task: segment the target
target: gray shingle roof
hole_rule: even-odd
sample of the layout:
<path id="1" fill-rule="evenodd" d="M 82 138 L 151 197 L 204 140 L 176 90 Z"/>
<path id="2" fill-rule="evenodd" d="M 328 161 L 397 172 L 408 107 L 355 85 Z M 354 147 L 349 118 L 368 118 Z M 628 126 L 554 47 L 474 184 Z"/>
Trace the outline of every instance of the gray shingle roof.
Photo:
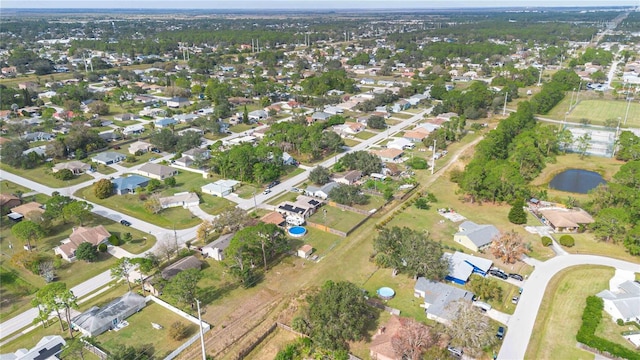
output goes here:
<path id="1" fill-rule="evenodd" d="M 499 230 L 495 226 L 491 225 L 480 225 L 475 223 L 471 221 L 466 221 L 459 225 L 460 232 L 455 235 L 465 235 L 479 248 L 480 248 L 492 242 L 495 237 L 499 235 Z"/>
<path id="2" fill-rule="evenodd" d="M 427 313 L 434 315 L 438 317 L 450 320 L 455 316 L 456 308 L 450 305 L 460 299 L 471 301 L 473 297 L 473 293 L 453 286 L 442 283 L 429 280 L 421 276 L 417 281 L 415 286 L 415 290 L 425 293 L 425 302 L 428 306 Z"/>

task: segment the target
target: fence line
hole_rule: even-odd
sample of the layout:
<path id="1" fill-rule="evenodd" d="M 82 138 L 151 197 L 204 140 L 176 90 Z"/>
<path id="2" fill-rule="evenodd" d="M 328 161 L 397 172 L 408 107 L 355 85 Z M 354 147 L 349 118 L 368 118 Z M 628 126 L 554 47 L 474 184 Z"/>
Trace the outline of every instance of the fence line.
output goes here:
<path id="1" fill-rule="evenodd" d="M 307 219 L 306 224 L 309 226 L 320 230 L 323 231 L 338 235 L 338 236 L 345 237 L 347 236 L 347 233 L 342 231 L 337 230 L 329 227 L 325 225 L 315 223 L 308 220 Z"/>
<path id="2" fill-rule="evenodd" d="M 83 347 L 98 357 L 102 360 L 103 360 L 107 359 L 108 355 L 106 352 L 94 345 L 81 338 L 82 344 L 83 342 Z"/>
<path id="3" fill-rule="evenodd" d="M 326 205 L 334 207 L 341 209 L 346 210 L 364 215 L 368 215 L 371 213 L 370 212 L 366 210 L 360 209 L 345 205 L 337 203 L 333 201 L 328 201 Z"/>
<path id="4" fill-rule="evenodd" d="M 254 341 L 248 346 L 241 350 L 236 357 L 236 359 L 242 359 L 244 358 L 252 351 L 268 336 L 277 328 L 277 323 L 273 323 L 269 328 Z"/>

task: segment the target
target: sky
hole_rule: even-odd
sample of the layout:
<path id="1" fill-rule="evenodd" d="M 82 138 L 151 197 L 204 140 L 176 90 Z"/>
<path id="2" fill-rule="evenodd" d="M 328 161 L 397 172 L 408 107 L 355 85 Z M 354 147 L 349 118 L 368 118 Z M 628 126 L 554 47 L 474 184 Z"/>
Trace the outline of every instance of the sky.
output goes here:
<path id="1" fill-rule="evenodd" d="M 0 0 L 0 13 L 2 8 L 128 8 L 139 9 L 146 8 L 161 9 L 165 8 L 176 9 L 182 8 L 187 9 L 328 9 L 347 9 L 351 8 L 382 9 L 423 8 L 427 9 L 446 8 L 491 7 L 545 7 L 574 6 L 579 7 L 590 6 L 599 7 L 640 5 L 640 0 L 400 0 L 392 1 L 370 0 L 352 0 L 348 1 L 326 0 L 238 0 L 234 1 L 224 0 L 186 0 L 180 1 L 168 0 L 29 0 Z"/>

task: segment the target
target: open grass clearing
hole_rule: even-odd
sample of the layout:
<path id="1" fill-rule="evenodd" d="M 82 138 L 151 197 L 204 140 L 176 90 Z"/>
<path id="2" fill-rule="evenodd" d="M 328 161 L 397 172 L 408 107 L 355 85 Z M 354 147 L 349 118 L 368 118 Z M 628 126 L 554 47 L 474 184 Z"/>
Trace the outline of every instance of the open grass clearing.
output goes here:
<path id="1" fill-rule="evenodd" d="M 346 146 L 352 147 L 360 143 L 360 141 L 353 139 L 347 138 L 343 140 Z"/>
<path id="2" fill-rule="evenodd" d="M 37 291 L 37 288 L 21 277 L 20 273 L 12 269 L 0 264 L 0 320 L 10 317 L 11 314 L 22 312 L 30 308 L 30 295 Z"/>
<path id="3" fill-rule="evenodd" d="M 284 349 L 289 344 L 295 341 L 298 337 L 293 333 L 283 329 L 277 328 L 268 336 L 250 353 L 244 358 L 248 360 L 271 360 L 275 358 L 278 352 Z"/>
<path id="4" fill-rule="evenodd" d="M 399 113 L 393 113 L 392 116 L 392 118 L 403 120 L 405 120 L 409 119 L 414 115 L 409 114 Z"/>
<path id="5" fill-rule="evenodd" d="M 136 124 L 140 123 L 139 121 L 135 120 L 125 120 L 127 121 L 112 120 L 113 124 L 119 127 L 125 127 Z"/>
<path id="6" fill-rule="evenodd" d="M 146 152 L 140 155 L 133 155 L 135 159 L 134 161 L 130 162 L 126 160 L 120 162 L 117 164 L 126 167 L 131 167 L 145 163 L 160 157 L 161 156 L 152 152 Z M 123 154 L 126 156 L 131 156 L 128 149 L 124 149 L 116 150 L 115 151 Z"/>
<path id="7" fill-rule="evenodd" d="M 594 359 L 594 354 L 576 348 L 576 335 L 581 323 L 582 313 L 586 304 L 586 297 L 595 294 L 608 287 L 608 283 L 614 272 L 613 268 L 594 266 L 578 266 L 561 271 L 552 278 L 545 292 L 544 299 L 538 313 L 525 358 L 530 359 Z"/>
<path id="8" fill-rule="evenodd" d="M 197 333 L 197 326 L 189 321 L 169 310 L 153 302 L 148 302 L 146 307 L 139 312 L 126 319 L 129 325 L 118 331 L 108 331 L 96 337 L 96 339 L 104 349 L 111 352 L 123 346 L 132 346 L 138 348 L 144 348 L 149 352 L 154 354 L 153 358 L 163 358 L 185 341 L 190 337 Z M 172 338 L 169 334 L 170 325 L 177 321 L 181 322 L 187 326 L 187 336 L 183 339 L 179 341 Z M 157 330 L 152 327 L 151 323 L 155 323 L 161 325 L 162 329 Z"/>
<path id="9" fill-rule="evenodd" d="M 266 203 L 270 205 L 276 206 L 282 202 L 286 201 L 290 201 L 294 202 L 300 194 L 296 192 L 286 191 L 283 194 L 273 198 L 269 201 Z"/>
<path id="10" fill-rule="evenodd" d="M 110 174 L 117 172 L 116 170 L 109 166 L 103 164 L 93 163 L 92 165 L 97 172 L 107 175 Z"/>
<path id="11" fill-rule="evenodd" d="M 362 205 L 354 204 L 352 207 L 363 210 L 369 211 L 376 210 L 382 207 L 386 202 L 381 196 L 367 194 L 369 200 L 367 204 Z"/>
<path id="12" fill-rule="evenodd" d="M 213 215 L 217 215 L 236 206 L 236 204 L 231 201 L 224 198 L 219 197 L 207 194 L 202 194 L 201 199 L 200 208 L 209 214 Z"/>
<path id="13" fill-rule="evenodd" d="M 633 101 L 629 104 L 629 110 L 627 116 L 627 103 L 624 99 L 616 100 L 584 99 L 580 101 L 567 116 L 567 121 L 570 122 L 580 123 L 582 118 L 590 120 L 591 124 L 604 125 L 606 120 L 611 119 L 615 120 L 617 125 L 618 118 L 621 120 L 620 127 L 640 127 L 640 103 Z M 626 124 L 624 123 L 625 115 L 627 120 Z"/>
<path id="14" fill-rule="evenodd" d="M 294 246 L 291 247 L 295 250 L 304 244 L 308 244 L 312 246 L 314 250 L 313 255 L 317 255 L 320 257 L 326 256 L 337 244 L 345 238 L 340 237 L 340 236 L 307 226 L 307 234 L 303 237 L 291 242 Z"/>
<path id="15" fill-rule="evenodd" d="M 86 174 L 79 175 L 68 181 L 60 180 L 54 177 L 52 171 L 44 165 L 42 165 L 32 169 L 24 169 L 12 167 L 4 163 L 0 163 L 0 170 L 9 172 L 47 186 L 54 188 L 61 188 L 79 184 L 94 179 L 90 175 Z"/>
<path id="16" fill-rule="evenodd" d="M 570 248 L 564 247 L 563 248 L 570 253 L 579 254 L 592 254 L 615 258 L 636 263 L 639 261 L 639 257 L 630 255 L 622 244 L 616 244 L 597 240 L 593 234 L 589 233 L 584 233 L 580 234 L 570 234 L 575 240 L 575 246 Z"/>
<path id="17" fill-rule="evenodd" d="M 346 210 L 338 209 L 340 208 L 325 205 L 309 218 L 308 220 L 340 231 L 347 232 L 353 228 L 356 224 L 367 216 Z"/>
<path id="18" fill-rule="evenodd" d="M 240 123 L 241 124 L 234 125 L 230 127 L 229 126 L 229 130 L 235 133 L 239 133 L 244 132 L 251 129 L 255 127 L 255 125 L 252 125 Z"/>
<path id="19" fill-rule="evenodd" d="M 254 194 L 259 194 L 262 190 L 263 189 L 257 187 L 256 185 L 247 183 L 242 183 L 239 187 L 235 189 L 235 193 L 241 198 L 246 199 L 252 198 Z"/>
<path id="20" fill-rule="evenodd" d="M 595 332 L 595 335 L 601 338 L 606 339 L 623 346 L 630 350 L 638 351 L 632 344 L 621 335 L 622 332 L 627 331 L 636 331 L 639 329 L 634 326 L 620 326 L 615 322 L 613 321 L 611 317 L 607 312 L 603 310 L 602 313 L 602 319 Z"/>

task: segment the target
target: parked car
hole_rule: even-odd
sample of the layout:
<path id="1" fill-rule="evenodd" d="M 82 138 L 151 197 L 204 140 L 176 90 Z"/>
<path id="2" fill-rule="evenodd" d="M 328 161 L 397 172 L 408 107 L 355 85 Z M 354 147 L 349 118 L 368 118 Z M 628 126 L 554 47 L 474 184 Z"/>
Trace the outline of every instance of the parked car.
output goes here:
<path id="1" fill-rule="evenodd" d="M 498 269 L 490 269 L 488 273 L 493 276 L 497 277 L 504 280 L 508 279 L 508 275 L 500 270 Z"/>
<path id="2" fill-rule="evenodd" d="M 125 226 L 131 226 L 131 222 L 130 222 L 126 220 L 122 219 L 121 221 L 120 219 L 120 223 Z"/>
<path id="3" fill-rule="evenodd" d="M 498 328 L 496 335 L 497 338 L 501 340 L 504 336 L 505 332 L 504 326 L 503 328 L 502 326 Z"/>
<path id="4" fill-rule="evenodd" d="M 512 299 L 512 303 L 515 304 L 517 304 L 519 300 L 519 297 L 518 296 L 514 296 Z"/>
<path id="5" fill-rule="evenodd" d="M 459 358 L 461 358 L 463 354 L 463 349 L 461 348 L 450 346 L 448 346 L 447 349 L 451 354 L 453 356 Z"/>
<path id="6" fill-rule="evenodd" d="M 154 153 L 160 154 L 162 152 L 159 150 L 160 149 L 154 148 L 150 151 Z"/>
<path id="7" fill-rule="evenodd" d="M 265 191 L 264 189 L 263 195 L 266 195 L 272 192 L 271 191 L 270 189 L 266 189 Z"/>
<path id="8" fill-rule="evenodd" d="M 512 278 L 519 281 L 523 281 L 524 279 L 522 275 L 515 273 L 511 273 L 508 275 L 511 279 Z"/>
<path id="9" fill-rule="evenodd" d="M 484 302 L 478 301 L 476 301 L 472 303 L 472 304 L 480 309 L 481 311 L 486 312 L 490 310 L 491 310 L 492 306 L 489 304 Z"/>
<path id="10" fill-rule="evenodd" d="M 280 183 L 280 181 L 279 180 L 275 180 L 271 182 L 268 186 L 268 188 L 270 188 L 274 187 Z"/>

